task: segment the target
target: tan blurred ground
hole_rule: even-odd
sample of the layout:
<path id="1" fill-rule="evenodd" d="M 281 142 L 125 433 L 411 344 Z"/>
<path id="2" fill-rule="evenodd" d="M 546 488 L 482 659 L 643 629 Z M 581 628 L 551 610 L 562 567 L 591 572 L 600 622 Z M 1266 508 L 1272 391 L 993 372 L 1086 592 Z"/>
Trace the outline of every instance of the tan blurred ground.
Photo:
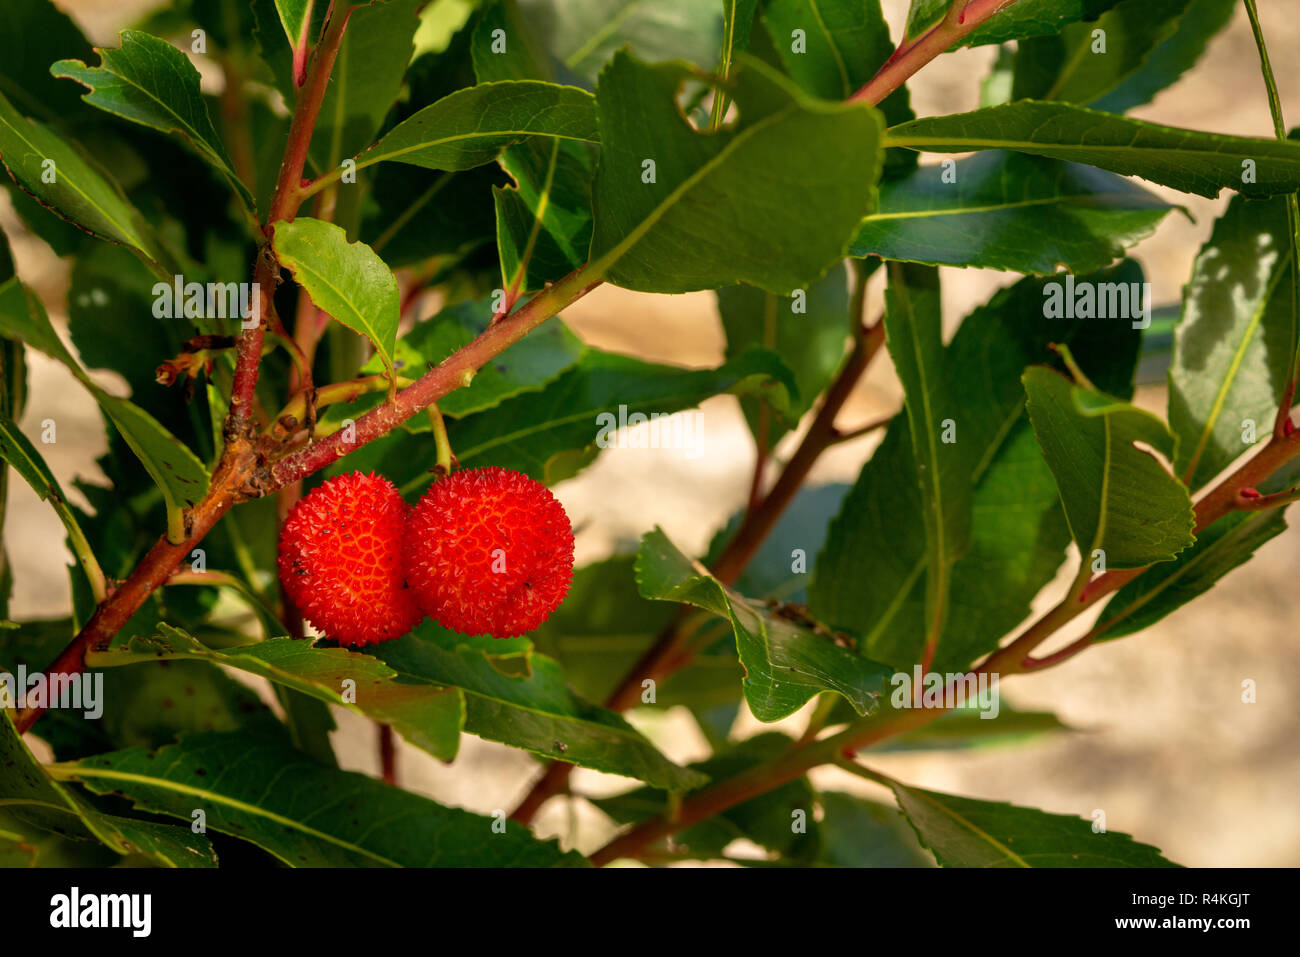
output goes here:
<path id="1" fill-rule="evenodd" d="M 1080 733 L 1020 748 L 962 754 L 880 757 L 874 763 L 910 783 L 1084 816 L 1104 809 L 1108 826 L 1162 847 L 1171 859 L 1192 866 L 1300 865 L 1300 707 L 1300 620 L 1294 605 L 1300 538 L 1293 531 L 1265 546 L 1250 565 L 1228 577 L 1208 596 L 1137 637 L 1101 646 L 1051 672 L 1006 683 L 1006 698 L 1018 707 L 1052 709 Z M 669 450 L 610 450 L 582 476 L 556 490 L 580 526 L 579 561 L 596 559 L 658 523 L 683 547 L 699 549 L 744 497 L 753 458 L 749 438 L 732 400 L 723 398 L 705 405 L 707 455 L 693 460 Z M 723 341 L 711 294 L 644 296 L 604 287 L 566 313 L 566 319 L 591 343 L 683 365 L 710 365 L 721 359 Z M 1268 136 L 1272 129 L 1249 25 L 1240 10 L 1228 31 L 1216 38 L 1198 69 L 1137 114 L 1153 121 L 1230 133 Z M 444 801 L 482 811 L 512 807 L 536 765 L 519 753 L 467 736 L 461 757 L 449 768 L 406 746 L 402 752 L 403 783 Z M 61 526 L 21 482 L 14 482 L 5 541 L 16 566 L 15 613 L 20 616 L 64 615 L 69 600 Z M 58 421 L 58 443 L 43 448 L 60 481 L 98 475 L 93 463 L 103 446 L 102 427 L 92 401 L 54 364 L 32 355 L 31 399 L 21 427 L 34 436 L 46 417 Z M 1137 252 L 1153 282 L 1156 304 L 1177 301 L 1197 248 L 1225 203 L 1163 191 L 1188 207 L 1197 222 L 1173 216 Z M 936 62 L 911 83 L 919 114 L 972 109 L 991 53 L 985 49 L 958 53 Z M 1272 0 L 1261 9 L 1290 122 L 1300 122 L 1300 78 L 1293 66 L 1300 41 L 1296 4 Z M 5 203 L 0 220 L 15 246 L 20 274 L 56 304 L 66 283 L 66 268 L 41 243 L 21 235 Z M 588 850 L 602 843 L 610 830 L 600 814 L 584 804 L 551 803 L 540 825 Z M 151 4 L 116 0 L 59 0 L 98 44 L 109 44 L 131 12 Z M 1014 276 L 945 269 L 945 303 L 950 324 Z M 630 716 L 678 760 L 695 759 L 707 748 L 683 714 Z M 888 368 L 875 369 L 843 416 L 851 424 L 897 407 L 899 394 Z M 374 771 L 373 728 L 342 711 L 337 742 L 345 766 Z M 814 473 L 817 480 L 852 480 L 871 444 L 865 440 L 834 450 Z M 574 781 L 592 790 L 617 791 L 629 782 L 583 770 Z M 815 775 L 818 782 L 850 791 L 870 786 L 832 769 Z M 1258 683 L 1258 704 L 1240 703 L 1240 682 L 1249 677 Z M 897 33 L 905 2 L 886 0 L 886 12 Z M 1147 390 L 1140 399 L 1152 409 L 1164 409 L 1160 390 Z M 751 719 L 736 730 L 746 735 L 758 726 Z"/>

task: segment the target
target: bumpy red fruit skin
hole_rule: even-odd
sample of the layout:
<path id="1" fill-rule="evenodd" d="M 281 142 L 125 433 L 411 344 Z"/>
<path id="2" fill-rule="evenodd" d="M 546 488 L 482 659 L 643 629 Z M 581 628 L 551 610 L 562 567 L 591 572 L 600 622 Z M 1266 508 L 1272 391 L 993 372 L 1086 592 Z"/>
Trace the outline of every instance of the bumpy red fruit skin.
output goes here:
<path id="1" fill-rule="evenodd" d="M 401 555 L 402 542 L 409 509 L 392 483 L 382 477 L 352 472 L 329 480 L 300 500 L 289 514 L 281 534 L 278 565 L 283 590 L 310 623 L 327 636 L 343 644 L 364 645 L 398 638 L 410 631 L 423 617 L 404 582 Z"/>
<path id="2" fill-rule="evenodd" d="M 422 611 L 449 629 L 467 635 L 487 634 L 500 638 L 519 636 L 538 628 L 565 598 L 572 579 L 573 535 L 566 512 L 546 487 L 518 472 L 492 467 L 459 472 L 435 482 L 410 515 L 404 551 L 407 581 Z"/>

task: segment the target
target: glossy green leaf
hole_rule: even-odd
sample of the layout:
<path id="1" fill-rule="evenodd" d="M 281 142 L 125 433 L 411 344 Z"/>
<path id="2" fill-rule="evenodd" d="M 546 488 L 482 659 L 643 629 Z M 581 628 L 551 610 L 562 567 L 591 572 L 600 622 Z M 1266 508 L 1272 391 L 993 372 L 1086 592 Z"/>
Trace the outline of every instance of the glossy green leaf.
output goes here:
<path id="1" fill-rule="evenodd" d="M 121 856 L 143 854 L 162 867 L 214 867 L 218 861 L 206 836 L 192 833 L 189 826 L 177 827 L 103 813 L 73 791 L 47 776 L 47 767 L 39 764 L 18 735 L 12 723 L 10 708 L 0 708 L 0 764 L 6 771 L 0 778 L 0 803 L 10 815 L 27 825 L 79 840 L 94 838 Z"/>
<path id="2" fill-rule="evenodd" d="M 1167 127 L 1062 103 L 1023 101 L 961 114 L 921 119 L 888 130 L 885 145 L 935 152 L 964 152 L 983 149 L 1007 149 L 1100 167 L 1124 175 L 1134 175 L 1186 192 L 1213 197 L 1226 187 L 1256 198 L 1291 191 L 1300 183 L 1300 142 L 1238 137 Z"/>
<path id="3" fill-rule="evenodd" d="M 777 721 L 795 712 L 817 693 L 829 690 L 844 697 L 861 716 L 873 711 L 891 669 L 854 654 L 838 644 L 830 634 L 819 634 L 725 588 L 701 566 L 680 552 L 658 528 L 644 536 L 636 564 L 638 586 L 643 597 L 694 605 L 730 620 L 741 664 L 745 668 L 744 691 L 752 713 L 761 721 Z"/>
<path id="4" fill-rule="evenodd" d="M 743 284 L 717 290 L 718 306 L 727 338 L 727 355 L 734 358 L 755 345 L 776 351 L 791 369 L 798 391 L 791 401 L 788 418 L 793 423 L 801 419 L 828 386 L 845 357 L 850 327 L 848 281 L 844 266 L 837 264 L 820 280 L 790 296 L 777 295 Z M 759 404 L 750 400 L 741 403 L 752 432 L 761 434 Z M 769 416 L 767 442 L 773 446 L 786 431 L 783 422 Z"/>
<path id="5" fill-rule="evenodd" d="M 885 328 L 888 348 L 904 391 L 906 412 L 919 487 L 926 538 L 926 631 L 931 653 L 945 626 L 953 566 L 971 544 L 973 486 L 970 481 L 980 444 L 962 441 L 960 420 L 969 396 L 957 390 L 957 370 L 950 368 L 942 340 L 942 323 L 938 269 L 891 263 L 886 294 Z"/>
<path id="6" fill-rule="evenodd" d="M 286 686 L 330 704 L 340 705 L 394 728 L 412 744 L 447 762 L 456 756 L 465 707 L 459 692 L 422 681 L 409 682 L 374 657 L 342 648 L 316 648 L 311 641 L 276 638 L 254 644 L 221 649 L 210 648 L 182 630 L 160 623 L 154 637 L 134 636 L 124 648 L 93 654 L 95 667 L 118 667 L 152 659 L 205 661 L 247 672 Z"/>
<path id="7" fill-rule="evenodd" d="M 953 568 L 950 624 L 940 639 L 934 667 L 955 671 L 996 646 L 1001 638 L 1028 615 L 1033 597 L 1051 580 L 1062 561 L 1070 538 L 1054 483 L 1025 416 L 1021 372 L 1031 363 L 1053 361 L 1049 342 L 1069 342 L 1082 365 L 1117 394 L 1129 394 L 1139 335 L 1126 321 L 1119 328 L 1094 320 L 1045 321 L 1042 314 L 1047 280 L 1026 279 L 996 295 L 964 320 L 948 348 L 949 364 L 964 400 L 957 441 L 970 444 L 970 482 L 974 490 L 971 547 Z M 925 532 L 907 419 L 899 416 L 847 495 L 817 561 L 808 597 L 814 618 L 858 636 L 863 653 L 906 671 L 920 659 L 925 631 Z M 1128 261 L 1114 270 L 1086 277 L 1087 282 L 1141 281 L 1141 269 Z M 891 542 L 886 550 L 874 543 Z"/>
<path id="8" fill-rule="evenodd" d="M 581 865 L 582 859 L 574 854 L 562 854 L 556 843 L 538 841 L 523 827 L 507 821 L 504 833 L 494 829 L 495 819 L 448 807 L 365 776 L 319 765 L 280 741 L 242 733 L 202 733 L 154 752 L 135 747 L 50 767 L 51 772 L 62 779 L 78 781 L 97 793 L 116 793 L 134 802 L 138 808 L 190 820 L 194 808 L 204 809 L 208 829 L 252 842 L 291 867 L 456 867 Z"/>
<path id="9" fill-rule="evenodd" d="M 400 313 L 400 292 L 391 270 L 369 246 L 359 242 L 349 243 L 345 231 L 332 223 L 301 217 L 291 222 L 281 221 L 274 225 L 273 245 L 279 261 L 290 270 L 316 306 L 333 318 L 365 337 L 375 346 L 387 369 L 391 371 Z"/>
<path id="10" fill-rule="evenodd" d="M 942 867 L 1177 867 L 1161 855 L 1158 849 L 1135 841 L 1127 834 L 1110 830 L 1094 833 L 1092 821 L 1003 803 L 983 801 L 909 787 L 892 781 L 892 787 L 901 808 L 916 831 L 922 845 L 931 850 Z"/>
<path id="11" fill-rule="evenodd" d="M 1004 9 L 960 42 L 957 46 L 969 46 L 1006 42 L 1030 37 L 1056 34 L 1066 25 L 1082 20 L 1094 20 L 1102 13 L 1116 4 L 1119 0 L 1020 0 Z M 905 32 L 906 39 L 912 40 L 937 24 L 958 0 L 911 0 Z"/>
<path id="12" fill-rule="evenodd" d="M 451 94 L 419 111 L 386 133 L 374 146 L 357 157 L 357 169 L 389 160 L 438 170 L 463 170 L 494 161 L 506 147 L 537 137 L 589 143 L 599 143 L 594 99 L 584 90 L 537 81 L 525 80 L 480 84 Z"/>
<path id="13" fill-rule="evenodd" d="M 596 221 L 589 274 L 638 291 L 676 293 L 746 282 L 782 296 L 817 279 L 844 255 L 850 235 L 872 206 L 880 160 L 880 113 L 862 104 L 829 103 L 811 98 L 759 60 L 744 58 L 732 90 L 740 115 L 736 125 L 702 136 L 684 120 L 675 101 L 679 86 L 693 75 L 683 63 L 648 65 L 622 51 L 602 74 L 598 89 L 602 149 L 594 194 Z"/>
<path id="14" fill-rule="evenodd" d="M 91 67 L 78 60 L 61 60 L 50 67 L 52 75 L 75 80 L 89 88 L 85 101 L 105 111 L 167 134 L 179 135 L 201 157 L 213 166 L 251 207 L 253 200 L 251 194 L 235 173 L 221 138 L 213 124 L 201 92 L 199 73 L 187 56 L 164 40 L 136 30 L 122 30 L 120 49 L 97 48 L 101 61 L 101 66 Z"/>
<path id="15" fill-rule="evenodd" d="M 1182 315 L 1174 333 L 1174 352 L 1169 374 L 1169 422 L 1180 439 L 1174 470 L 1195 490 L 1201 487 L 1272 431 L 1273 420 L 1290 372 L 1296 283 L 1285 197 L 1250 203 L 1238 196 L 1231 203 L 1197 256 L 1190 282 L 1185 288 Z"/>
<path id="16" fill-rule="evenodd" d="M 1154 49 L 1173 36 L 1191 0 L 1122 0 L 1092 23 L 1073 23 L 1056 35 L 1022 41 L 1018 47 L 1015 82 L 1012 95 L 1014 99 L 1056 100 L 1083 104 L 1090 103 L 1110 92 L 1141 69 Z"/>
<path id="17" fill-rule="evenodd" d="M 312 19 L 314 0 L 274 0 L 275 7 L 285 31 L 286 37 L 290 45 L 295 48 L 310 45 L 310 39 L 306 31 Z"/>
<path id="18" fill-rule="evenodd" d="M 1122 588 L 1108 603 L 1098 620 L 1102 640 L 1123 637 L 1143 630 L 1208 591 L 1225 575 L 1250 560 L 1257 549 L 1288 528 L 1281 508 L 1275 510 L 1234 513 L 1198 533 L 1196 543 L 1171 562 L 1157 565 Z"/>
<path id="19" fill-rule="evenodd" d="M 161 246 L 152 229 L 109 174 L 48 128 L 19 114 L 4 96 L 0 94 L 0 161 L 17 184 L 44 206 L 92 235 L 129 246 L 151 262 L 157 263 L 162 257 Z"/>
<path id="20" fill-rule="evenodd" d="M 1049 368 L 1033 367 L 1024 374 L 1028 414 L 1048 465 L 1053 471 L 1073 537 L 1089 563 L 1102 551 L 1106 569 L 1134 568 L 1171 559 L 1193 542 L 1194 515 L 1187 489 L 1146 447 L 1172 460 L 1176 441 L 1163 422 L 1145 411 L 1106 394 L 1072 382 Z"/>
<path id="21" fill-rule="evenodd" d="M 1092 103 L 1095 108 L 1112 112 L 1123 112 L 1151 101 L 1155 95 L 1176 81 L 1199 60 L 1210 40 L 1227 26 L 1239 5 L 1236 0 L 1190 0 L 1185 13 L 1178 19 L 1174 33 L 1154 48 L 1138 68 L 1120 81 L 1112 90 Z"/>
<path id="22" fill-rule="evenodd" d="M 502 671 L 488 654 L 472 646 L 451 643 L 457 636 L 439 633 L 425 624 L 414 633 L 376 649 L 381 659 L 404 676 L 460 689 L 466 704 L 465 729 L 473 734 L 546 757 L 634 778 L 674 790 L 703 784 L 703 777 L 671 762 L 619 715 L 579 699 L 566 686 L 564 674 L 556 662 L 536 652 L 527 656 L 527 673 Z"/>
<path id="23" fill-rule="evenodd" d="M 850 248 L 851 254 L 931 264 L 1013 270 L 1025 273 L 1050 274 L 1062 266 L 1079 275 L 1107 266 L 1128 247 L 1149 236 L 1173 207 L 1130 180 L 1095 168 L 1000 150 L 988 150 L 955 162 L 948 171 L 943 165 L 923 166 L 905 179 L 882 184 L 879 208 L 863 222 Z"/>

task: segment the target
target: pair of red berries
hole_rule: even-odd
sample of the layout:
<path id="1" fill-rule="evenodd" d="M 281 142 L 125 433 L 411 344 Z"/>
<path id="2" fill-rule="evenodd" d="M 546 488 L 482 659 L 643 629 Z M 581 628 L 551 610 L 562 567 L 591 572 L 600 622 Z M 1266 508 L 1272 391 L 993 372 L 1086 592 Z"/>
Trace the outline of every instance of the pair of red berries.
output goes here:
<path id="1" fill-rule="evenodd" d="M 400 638 L 428 615 L 448 629 L 467 635 L 517 636 L 536 629 L 564 599 L 572 579 L 573 535 L 565 510 L 546 487 L 520 473 L 493 467 L 459 472 L 435 482 L 415 508 L 408 507 L 393 484 L 381 476 L 353 473 L 330 479 L 298 502 L 285 522 L 279 545 L 279 575 L 286 595 L 313 626 L 341 644 L 362 645 Z"/>

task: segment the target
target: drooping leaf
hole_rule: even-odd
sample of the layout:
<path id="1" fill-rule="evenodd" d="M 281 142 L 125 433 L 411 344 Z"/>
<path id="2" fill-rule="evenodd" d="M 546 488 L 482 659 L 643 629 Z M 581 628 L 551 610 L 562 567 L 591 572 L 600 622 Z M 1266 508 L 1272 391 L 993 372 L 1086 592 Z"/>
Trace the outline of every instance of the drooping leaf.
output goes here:
<path id="1" fill-rule="evenodd" d="M 1283 509 L 1233 513 L 1198 533 L 1196 543 L 1171 562 L 1157 565 L 1120 589 L 1107 605 L 1098 619 L 1101 640 L 1123 637 L 1143 630 L 1208 591 L 1225 575 L 1250 560 L 1257 549 L 1287 529 Z"/>
<path id="2" fill-rule="evenodd" d="M 53 212 L 93 235 L 131 247 L 153 264 L 164 259 L 162 247 L 152 229 L 109 174 L 48 128 L 21 115 L 4 96 L 0 94 L 0 161 L 17 184 Z"/>
<path id="3" fill-rule="evenodd" d="M 1236 0 L 1190 0 L 1186 12 L 1178 19 L 1174 33 L 1154 48 L 1139 68 L 1124 78 L 1109 92 L 1091 104 L 1095 108 L 1112 112 L 1123 112 L 1151 101 L 1155 95 L 1175 82 L 1198 61 L 1210 40 L 1227 26 L 1238 6 Z"/>
<path id="4" fill-rule="evenodd" d="M 1198 254 L 1190 281 L 1185 289 L 1182 316 L 1174 332 L 1173 360 L 1169 372 L 1169 423 L 1180 439 L 1174 470 L 1197 490 L 1268 434 L 1291 369 L 1295 295 L 1297 288 L 1285 197 L 1255 203 L 1236 197 Z"/>
<path id="5" fill-rule="evenodd" d="M 957 370 L 948 368 L 948 354 L 943 346 L 938 269 L 891 263 L 886 294 L 885 324 L 888 348 L 903 387 L 926 537 L 926 605 L 927 663 L 946 624 L 953 565 L 970 546 L 974 490 L 969 478 L 978 461 L 979 442 L 963 442 L 963 413 L 969 397 L 956 389 Z"/>
<path id="6" fill-rule="evenodd" d="M 1006 42 L 1030 37 L 1056 34 L 1066 25 L 1082 20 L 1094 20 L 1102 13 L 1116 4 L 1119 0 L 1019 0 L 994 16 L 957 44 L 957 46 L 970 46 Z M 913 40 L 938 23 L 955 3 L 965 0 L 911 0 L 905 32 L 906 40 Z"/>
<path id="7" fill-rule="evenodd" d="M 745 668 L 744 691 L 752 713 L 761 721 L 776 721 L 793 713 L 817 693 L 830 690 L 844 697 L 861 716 L 872 712 L 891 669 L 854 654 L 838 644 L 830 634 L 819 634 L 725 588 L 701 566 L 683 555 L 658 528 L 644 536 L 637 562 L 637 581 L 642 597 L 694 605 L 726 618 L 731 623 L 741 664 Z"/>
<path id="8" fill-rule="evenodd" d="M 208 647 L 182 630 L 160 623 L 154 636 L 132 636 L 123 648 L 93 654 L 95 667 L 120 667 L 151 659 L 204 661 L 244 671 L 286 686 L 330 704 L 336 704 L 390 726 L 416 746 L 447 762 L 455 757 L 464 716 L 464 701 L 455 689 L 408 681 L 373 657 L 343 648 L 316 648 L 311 641 L 280 638 L 220 650 Z"/>
<path id="9" fill-rule="evenodd" d="M 461 690 L 465 700 L 465 730 L 482 737 L 543 756 L 630 777 L 675 790 L 702 784 L 701 776 L 673 763 L 619 715 L 579 699 L 566 687 L 564 675 L 556 662 L 536 652 L 527 655 L 527 673 L 505 673 L 484 650 L 450 641 L 458 637 L 424 624 L 407 636 L 377 649 L 381 659 L 404 676 Z"/>
<path id="10" fill-rule="evenodd" d="M 798 392 L 790 404 L 789 421 L 795 423 L 806 413 L 829 384 L 845 356 L 847 339 L 850 331 L 848 283 L 844 266 L 836 264 L 824 277 L 805 289 L 795 290 L 792 296 L 779 296 L 748 285 L 737 285 L 717 290 L 718 306 L 727 338 L 727 355 L 734 358 L 755 345 L 776 351 L 793 372 Z M 746 401 L 741 404 L 752 432 L 760 434 L 759 408 L 756 402 Z M 784 424 L 769 416 L 767 440 L 773 446 L 786 431 Z"/>
<path id="11" fill-rule="evenodd" d="M 916 831 L 923 845 L 932 851 L 942 867 L 1176 867 L 1155 848 L 1135 841 L 1127 834 L 1109 830 L 1094 833 L 1093 822 L 1004 803 L 982 801 L 910 787 L 892 781 L 892 787 L 901 808 Z"/>
<path id="12" fill-rule="evenodd" d="M 1018 47 L 1013 99 L 1055 100 L 1084 104 L 1093 103 L 1142 69 L 1154 49 L 1173 36 L 1191 0 L 1121 0 L 1093 23 L 1069 24 L 1060 34 L 1021 41 Z"/>
<path id="13" fill-rule="evenodd" d="M 1134 406 L 1083 385 L 1077 385 L 1051 369 L 1035 366 L 1024 374 L 1028 413 L 1048 466 L 1052 469 L 1072 534 L 1087 562 L 1094 562 L 1100 550 L 1106 569 L 1134 568 L 1171 559 L 1193 542 L 1194 515 L 1187 488 L 1150 452 L 1138 446 L 1146 446 L 1168 459 L 1174 459 L 1175 439 L 1161 420 Z"/>
<path id="14" fill-rule="evenodd" d="M 639 291 L 675 293 L 745 282 L 783 296 L 816 280 L 845 253 L 850 235 L 873 204 L 880 160 L 880 113 L 862 104 L 829 103 L 813 99 L 759 60 L 745 58 L 731 88 L 740 114 L 737 124 L 703 136 L 684 120 L 674 99 L 678 88 L 692 74 L 681 62 L 650 66 L 621 51 L 601 76 L 598 93 L 602 147 L 594 194 L 596 224 L 591 247 L 590 275 Z"/>
<path id="15" fill-rule="evenodd" d="M 941 670 L 964 668 L 1028 615 L 1033 597 L 1053 578 L 1070 539 L 1054 483 L 1025 416 L 1021 372 L 1031 363 L 1052 361 L 1049 342 L 1069 342 L 1082 366 L 1116 394 L 1130 394 L 1139 334 L 1127 320 L 1119 325 L 1087 319 L 1045 321 L 1043 304 L 1052 282 L 1029 277 L 999 293 L 963 321 L 947 350 L 957 389 L 966 397 L 958 443 L 969 443 L 974 462 L 969 479 L 974 490 L 972 545 L 954 567 L 950 596 L 953 624 L 941 637 L 934 665 Z M 920 659 L 925 629 L 925 533 L 908 424 L 903 416 L 896 417 L 879 447 L 862 471 L 831 526 L 809 587 L 810 608 L 817 619 L 858 636 L 863 653 L 905 671 Z M 1130 260 L 1111 270 L 1080 279 L 1092 283 L 1141 281 L 1142 271 Z M 890 541 L 888 550 L 873 544 Z"/>
<path id="16" fill-rule="evenodd" d="M 187 57 L 166 41 L 137 30 L 122 30 L 120 49 L 97 48 L 101 61 L 101 66 L 92 67 L 78 60 L 61 60 L 49 68 L 54 76 L 76 80 L 89 88 L 85 101 L 105 111 L 167 134 L 179 135 L 201 157 L 213 166 L 251 207 L 253 200 L 251 194 L 235 173 L 221 138 L 213 124 L 199 86 L 199 73 Z"/>
<path id="17" fill-rule="evenodd" d="M 967 113 L 920 119 L 888 130 L 884 144 L 934 152 L 963 152 L 982 149 L 1006 149 L 1091 165 L 1125 175 L 1134 175 L 1186 192 L 1214 198 L 1225 187 L 1256 198 L 1293 190 L 1300 179 L 1300 142 L 1238 137 L 1162 126 L 1067 104 L 1027 100 Z"/>
<path id="18" fill-rule="evenodd" d="M 192 833 L 190 827 L 177 827 L 103 813 L 77 794 L 51 778 L 22 742 L 13 725 L 9 707 L 0 708 L 0 764 L 6 771 L 0 778 L 0 803 L 10 815 L 28 825 L 78 840 L 94 838 L 120 855 L 144 854 L 160 867 L 214 867 L 218 861 L 206 836 Z"/>
<path id="19" fill-rule="evenodd" d="M 316 306 L 374 344 L 387 369 L 391 371 L 400 313 L 400 292 L 392 272 L 374 251 L 363 243 L 348 243 L 346 232 L 337 225 L 301 216 L 291 222 L 281 221 L 274 225 L 273 245 L 279 261 L 290 270 Z"/>
<path id="20" fill-rule="evenodd" d="M 59 339 L 40 300 L 15 278 L 0 285 L 0 335 L 22 340 L 64 364 L 88 389 L 162 492 L 168 511 L 168 535 L 174 541 L 181 541 L 183 530 L 182 511 L 200 501 L 208 488 L 209 476 L 205 467 L 189 448 L 182 443 L 147 412 L 127 400 L 110 395 L 90 379 Z"/>
<path id="21" fill-rule="evenodd" d="M 243 733 L 200 733 L 154 752 L 136 747 L 51 766 L 51 772 L 62 779 L 78 781 L 97 793 L 117 793 L 133 801 L 138 808 L 190 820 L 195 807 L 204 809 L 208 829 L 249 841 L 292 867 L 572 866 L 583 862 L 576 854 L 562 854 L 555 842 L 539 842 L 523 827 L 507 821 L 504 832 L 494 828 L 495 819 L 448 807 L 365 776 L 319 765 L 280 741 Z"/>
<path id="22" fill-rule="evenodd" d="M 1024 273 L 1050 274 L 1062 265 L 1077 275 L 1102 268 L 1151 233 L 1172 207 L 1128 179 L 1090 167 L 998 150 L 988 150 L 955 162 L 950 171 L 939 165 L 923 166 L 905 179 L 882 184 L 879 208 L 864 220 L 850 248 L 851 254 L 931 264 L 1013 270 Z"/>
<path id="23" fill-rule="evenodd" d="M 493 161 L 507 147 L 533 137 L 599 143 L 594 98 L 581 89 L 537 81 L 526 80 L 486 83 L 455 92 L 419 111 L 386 133 L 374 146 L 357 157 L 357 170 L 381 162 L 391 161 L 440 170 L 465 170 Z"/>

